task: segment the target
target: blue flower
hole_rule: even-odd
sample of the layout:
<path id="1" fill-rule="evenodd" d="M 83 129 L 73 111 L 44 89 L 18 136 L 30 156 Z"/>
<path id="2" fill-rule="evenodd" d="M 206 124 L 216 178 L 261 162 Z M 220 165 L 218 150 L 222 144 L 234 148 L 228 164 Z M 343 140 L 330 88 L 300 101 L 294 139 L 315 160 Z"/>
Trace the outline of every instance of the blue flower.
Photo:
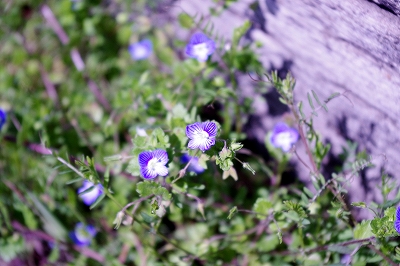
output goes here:
<path id="1" fill-rule="evenodd" d="M 201 33 L 196 33 L 194 34 L 193 34 L 189 42 L 186 47 L 186 54 L 190 57 L 194 58 L 201 62 L 203 62 L 207 60 L 210 55 L 212 55 L 215 49 L 215 42 L 207 37 L 205 34 Z"/>
<path id="2" fill-rule="evenodd" d="M 394 227 L 396 231 L 400 234 L 400 206 L 398 207 L 397 207 L 395 219 L 394 223 Z"/>
<path id="3" fill-rule="evenodd" d="M 168 168 L 165 166 L 168 162 L 168 155 L 165 150 L 157 149 L 159 150 L 141 152 L 138 157 L 141 175 L 146 179 L 153 179 L 159 176 L 168 176 Z"/>
<path id="4" fill-rule="evenodd" d="M 7 118 L 6 112 L 2 109 L 0 107 L 0 129 L 2 128 L 6 121 L 6 116 Z"/>
<path id="5" fill-rule="evenodd" d="M 290 127 L 284 123 L 279 123 L 277 124 L 276 124 L 273 130 L 270 140 L 273 146 L 277 148 L 281 148 L 282 150 L 286 152 L 290 150 L 293 144 L 298 140 L 299 136 L 299 135 L 296 129 Z"/>
<path id="6" fill-rule="evenodd" d="M 82 188 L 81 186 L 78 190 L 78 193 L 81 193 L 86 190 L 93 186 L 95 187 L 90 191 L 86 193 L 79 195 L 82 199 L 85 204 L 89 206 L 89 205 L 93 204 L 100 195 L 103 194 L 103 186 L 100 184 L 95 185 L 91 182 L 86 180 L 83 183 Z"/>
<path id="7" fill-rule="evenodd" d="M 215 145 L 215 138 L 217 134 L 217 125 L 213 122 L 197 122 L 195 123 L 187 126 L 186 129 L 186 134 L 187 136 L 190 140 L 188 144 L 188 148 L 192 149 L 196 149 L 198 148 L 203 152 L 209 149 L 210 149 L 211 146 Z"/>
<path id="8" fill-rule="evenodd" d="M 70 232 L 70 237 L 75 244 L 81 247 L 87 246 L 89 245 L 96 234 L 97 233 L 95 228 L 91 225 L 85 225 L 81 223 L 77 223 L 75 227 L 74 231 Z"/>
<path id="9" fill-rule="evenodd" d="M 191 159 L 191 162 L 189 166 L 188 165 L 188 170 L 197 174 L 200 174 L 204 172 L 205 170 L 199 163 L 199 158 L 197 157 L 193 157 L 187 154 L 183 154 L 181 157 L 181 162 L 184 164 L 188 163 Z"/>
<path id="10" fill-rule="evenodd" d="M 128 50 L 133 60 L 142 60 L 148 58 L 152 52 L 152 43 L 150 40 L 146 39 L 139 42 L 132 44 L 128 47 Z"/>

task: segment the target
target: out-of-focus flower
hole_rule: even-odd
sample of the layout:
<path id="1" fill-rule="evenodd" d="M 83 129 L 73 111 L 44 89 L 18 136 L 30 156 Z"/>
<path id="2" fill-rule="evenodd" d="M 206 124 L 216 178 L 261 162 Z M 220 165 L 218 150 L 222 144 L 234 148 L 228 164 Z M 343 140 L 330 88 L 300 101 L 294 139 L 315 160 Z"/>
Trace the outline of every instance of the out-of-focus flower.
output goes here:
<path id="1" fill-rule="evenodd" d="M 0 129 L 2 128 L 6 121 L 6 116 L 7 118 L 6 112 L 2 109 L 0 107 Z"/>
<path id="2" fill-rule="evenodd" d="M 188 144 L 188 148 L 192 149 L 196 149 L 198 148 L 203 152 L 209 149 L 210 149 L 211 146 L 215 145 L 215 140 L 217 133 L 217 125 L 213 122 L 197 122 L 195 123 L 187 126 L 186 129 L 186 134 L 187 136 L 190 140 Z"/>
<path id="3" fill-rule="evenodd" d="M 150 40 L 146 39 L 139 42 L 132 44 L 128 47 L 128 50 L 133 60 L 142 60 L 148 58 L 152 52 L 152 43 Z"/>
<path id="4" fill-rule="evenodd" d="M 347 264 L 351 263 L 351 256 L 348 254 L 346 254 L 342 256 L 340 262 L 342 263 L 340 264 L 349 265 Z"/>
<path id="5" fill-rule="evenodd" d="M 215 42 L 207 37 L 205 34 L 201 33 L 196 33 L 194 34 L 193 34 L 189 42 L 186 47 L 186 54 L 190 57 L 194 58 L 201 62 L 203 62 L 207 60 L 210 55 L 212 55 L 215 49 Z"/>
<path id="6" fill-rule="evenodd" d="M 296 129 L 290 127 L 284 123 L 279 123 L 277 124 L 276 124 L 273 130 L 270 140 L 273 146 L 277 148 L 281 148 L 282 150 L 286 152 L 290 150 L 293 144 L 298 140 L 299 136 L 299 135 Z"/>
<path id="7" fill-rule="evenodd" d="M 82 199 L 85 204 L 89 206 L 89 205 L 93 204 L 100 195 L 103 194 L 103 186 L 100 184 L 95 185 L 91 182 L 86 180 L 83 183 L 82 188 L 81 186 L 78 190 L 78 193 L 81 193 L 86 190 L 93 186 L 95 187 L 90 191 L 86 193 L 79 195 Z"/>
<path id="8" fill-rule="evenodd" d="M 153 179 L 159 176 L 168 176 L 168 168 L 165 166 L 168 162 L 168 155 L 165 150 L 157 149 L 159 150 L 141 152 L 138 157 L 138 160 L 142 177 L 146 179 Z"/>
<path id="9" fill-rule="evenodd" d="M 90 244 L 92 240 L 96 234 L 97 233 L 95 228 L 91 225 L 85 225 L 81 223 L 77 223 L 75 227 L 74 231 L 70 232 L 70 237 L 74 243 L 75 244 L 82 247 L 90 245 Z"/>
<path id="10" fill-rule="evenodd" d="M 200 174 L 204 172 L 205 170 L 199 163 L 199 158 L 194 156 L 193 157 L 187 154 L 185 154 L 181 156 L 181 162 L 184 164 L 188 163 L 191 159 L 191 162 L 187 169 L 192 172 L 197 173 L 195 174 Z"/>
<path id="11" fill-rule="evenodd" d="M 398 207 L 397 207 L 395 219 L 394 223 L 394 227 L 396 231 L 400 234 L 400 206 Z"/>

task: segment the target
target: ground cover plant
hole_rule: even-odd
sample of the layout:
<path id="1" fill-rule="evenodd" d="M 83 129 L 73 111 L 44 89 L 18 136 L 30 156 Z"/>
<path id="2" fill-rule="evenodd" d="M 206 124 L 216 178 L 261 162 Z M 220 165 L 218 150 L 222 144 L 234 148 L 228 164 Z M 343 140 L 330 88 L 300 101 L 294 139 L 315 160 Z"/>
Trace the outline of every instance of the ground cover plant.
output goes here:
<path id="1" fill-rule="evenodd" d="M 400 231 L 400 194 L 391 177 L 382 170 L 381 180 L 382 202 L 347 202 L 346 187 L 362 170 L 373 166 L 372 158 L 362 151 L 358 152 L 356 142 L 343 147 L 342 165 L 328 175 L 321 170 L 330 147 L 314 129 L 313 122 L 321 112 L 335 112 L 329 109 L 329 101 L 352 102 L 343 90 L 321 100 L 316 91 L 309 91 L 306 102 L 296 101 L 295 79 L 290 73 L 284 76 L 272 69 L 265 69 L 259 61 L 255 49 L 257 45 L 246 41 L 244 36 L 251 26 L 250 21 L 235 29 L 230 39 L 221 38 L 213 29 L 213 20 L 234 1 L 219 1 L 218 9 L 212 9 L 208 16 L 191 16 L 184 12 L 175 18 L 157 15 L 167 11 L 171 3 L 159 1 L 16 1 L 1 2 L 0 47 L 0 135 L 2 139 L 0 153 L 0 262 L 5 265 L 399 265 L 400 249 L 397 245 Z M 238 78 L 246 76 L 260 93 L 275 89 L 290 111 L 266 135 L 263 145 L 271 157 L 263 157 L 245 146 L 247 119 L 252 110 L 252 99 L 241 96 Z M 283 185 L 284 177 L 295 159 L 308 169 L 312 187 L 308 187 L 298 181 Z M 370 210 L 372 219 L 360 220 L 355 215 L 357 207 Z M 186 38 L 177 38 L 178 29 Z M 304 147 L 305 153 L 300 153 L 296 147 Z"/>

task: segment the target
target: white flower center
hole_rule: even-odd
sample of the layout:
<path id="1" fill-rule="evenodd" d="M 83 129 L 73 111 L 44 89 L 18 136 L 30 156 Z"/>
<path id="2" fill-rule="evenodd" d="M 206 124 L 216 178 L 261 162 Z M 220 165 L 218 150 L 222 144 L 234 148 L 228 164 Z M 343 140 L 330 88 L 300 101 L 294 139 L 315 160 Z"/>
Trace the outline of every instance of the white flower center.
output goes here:
<path id="1" fill-rule="evenodd" d="M 140 59 L 146 56 L 147 54 L 147 49 L 143 46 L 137 46 L 136 48 L 135 46 L 134 53 L 134 58 L 139 59 Z"/>
<path id="2" fill-rule="evenodd" d="M 194 45 L 193 48 L 193 52 L 197 57 L 198 60 L 202 61 L 206 61 L 208 56 L 208 51 L 207 44 L 205 43 L 199 43 L 201 44 Z"/>
<path id="3" fill-rule="evenodd" d="M 203 141 L 207 140 L 209 138 L 209 134 L 205 131 L 202 131 L 198 132 L 198 133 L 196 137 L 202 140 Z"/>
<path id="4" fill-rule="evenodd" d="M 84 229 L 86 228 L 81 227 L 76 229 L 75 234 L 76 238 L 81 242 L 84 242 L 90 239 L 91 237 L 91 235 Z"/>
<path id="5" fill-rule="evenodd" d="M 291 145 L 292 140 L 292 136 L 291 136 L 290 132 L 282 132 L 277 135 L 276 140 L 277 144 L 284 148 L 285 148 L 289 149 Z"/>
<path id="6" fill-rule="evenodd" d="M 155 171 L 160 165 L 161 159 L 156 158 L 152 158 L 148 163 L 147 167 L 153 171 Z"/>

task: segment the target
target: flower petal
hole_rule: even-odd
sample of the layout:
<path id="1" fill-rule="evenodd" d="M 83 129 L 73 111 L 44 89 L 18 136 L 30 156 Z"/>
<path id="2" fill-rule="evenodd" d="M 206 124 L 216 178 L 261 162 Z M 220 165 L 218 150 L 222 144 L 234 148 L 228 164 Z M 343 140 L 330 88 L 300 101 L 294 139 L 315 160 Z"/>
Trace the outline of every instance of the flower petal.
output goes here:
<path id="1" fill-rule="evenodd" d="M 400 220 L 396 219 L 394 222 L 394 227 L 396 231 L 400 234 Z"/>
<path id="2" fill-rule="evenodd" d="M 213 122 L 204 122 L 202 126 L 203 126 L 204 131 L 206 131 L 209 135 L 211 137 L 215 137 L 217 134 L 217 125 Z"/>
<path id="3" fill-rule="evenodd" d="M 196 123 L 189 125 L 186 128 L 186 134 L 189 139 L 191 139 L 195 138 L 196 135 L 203 131 L 202 124 L 203 123 L 197 122 Z"/>
<path id="4" fill-rule="evenodd" d="M 4 124 L 5 124 L 7 116 L 6 112 L 4 110 L 0 109 L 0 130 Z"/>
<path id="5" fill-rule="evenodd" d="M 400 220 L 400 205 L 398 208 L 397 206 L 396 215 L 396 219 L 399 220 Z"/>
<path id="6" fill-rule="evenodd" d="M 209 149 L 210 149 L 211 146 L 215 145 L 215 139 L 213 138 L 211 139 L 207 139 L 203 141 L 202 140 L 199 146 L 199 149 L 203 152 Z"/>
<path id="7" fill-rule="evenodd" d="M 299 134 L 297 130 L 293 128 L 291 128 L 284 123 L 277 123 L 274 128 L 270 138 L 270 141 L 273 146 L 277 148 L 281 148 L 284 152 L 288 152 L 291 148 L 296 141 L 297 143 L 298 137 L 299 139 Z"/>
<path id="8" fill-rule="evenodd" d="M 74 230 L 69 234 L 72 241 L 77 245 L 82 247 L 84 246 L 88 246 L 91 242 L 93 238 L 96 234 L 96 229 L 91 225 L 89 225 L 85 226 L 85 225 L 81 223 L 77 223 Z"/>
<path id="9" fill-rule="evenodd" d="M 210 40 L 205 34 L 198 32 L 199 33 L 194 33 L 191 37 L 190 41 L 189 41 L 188 45 L 195 45 L 207 42 Z"/>
<path id="10" fill-rule="evenodd" d="M 153 153 L 149 151 L 143 151 L 145 152 L 141 152 L 138 157 L 139 166 L 142 168 L 143 167 L 147 167 L 148 163 L 153 157 Z"/>
<path id="11" fill-rule="evenodd" d="M 132 44 L 128 47 L 128 50 L 133 60 L 142 60 L 148 58 L 152 51 L 152 43 L 150 40 L 146 39 L 139 42 Z"/>
<path id="12" fill-rule="evenodd" d="M 197 138 L 190 140 L 188 144 L 188 148 L 192 149 L 196 149 L 199 148 L 202 143 L 202 140 L 198 138 Z"/>
<path id="13" fill-rule="evenodd" d="M 163 176 L 163 177 L 168 175 L 168 168 L 165 166 L 160 164 L 156 166 L 155 170 L 158 175 Z"/>
<path id="14" fill-rule="evenodd" d="M 273 130 L 273 134 L 277 134 L 283 132 L 284 132 L 290 129 L 287 124 L 280 122 L 276 124 Z"/>
<path id="15" fill-rule="evenodd" d="M 152 170 L 147 167 L 144 167 L 140 169 L 140 172 L 143 177 L 143 178 L 148 179 L 153 179 L 157 177 L 158 176 L 157 172 Z"/>
<path id="16" fill-rule="evenodd" d="M 94 185 L 93 183 L 86 180 L 85 180 L 83 184 L 83 186 L 78 189 L 78 194 L 83 192 L 94 186 L 94 188 L 90 191 L 86 193 L 79 195 L 79 196 L 86 205 L 92 205 L 103 192 L 103 186 L 100 184 Z"/>
<path id="17" fill-rule="evenodd" d="M 159 162 L 160 163 L 163 165 L 167 164 L 169 159 L 168 160 L 168 155 L 166 151 L 161 149 L 159 149 L 154 151 L 153 152 L 153 158 L 156 158 Z"/>

